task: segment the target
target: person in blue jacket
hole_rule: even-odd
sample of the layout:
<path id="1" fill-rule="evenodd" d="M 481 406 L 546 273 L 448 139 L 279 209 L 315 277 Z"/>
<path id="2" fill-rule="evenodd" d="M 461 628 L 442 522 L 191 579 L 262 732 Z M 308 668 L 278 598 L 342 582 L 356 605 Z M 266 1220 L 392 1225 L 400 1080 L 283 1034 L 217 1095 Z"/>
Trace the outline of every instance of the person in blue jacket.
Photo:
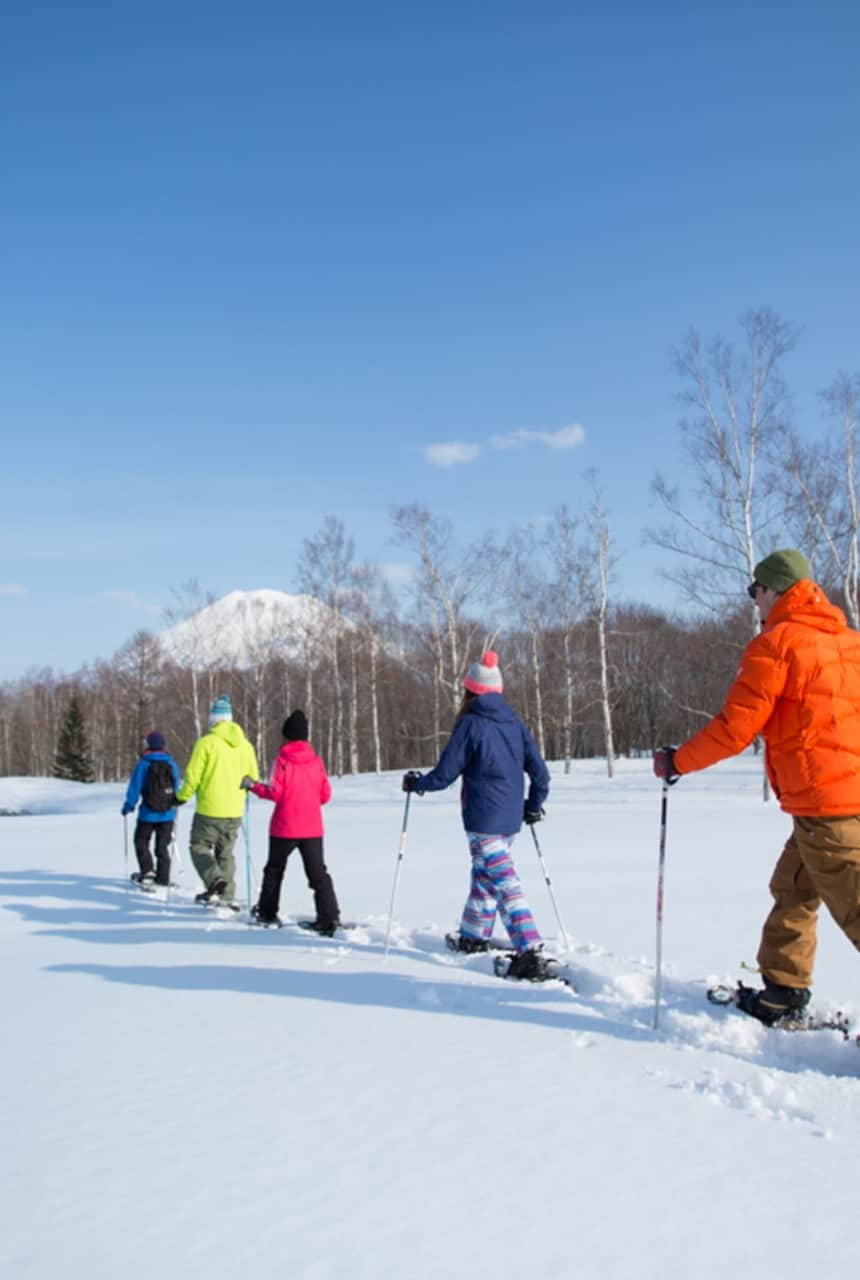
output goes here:
<path id="1" fill-rule="evenodd" d="M 403 777 L 403 790 L 421 793 L 445 789 L 460 776 L 463 819 L 471 853 L 471 882 L 455 945 L 462 951 L 487 951 L 497 910 L 515 951 L 507 976 L 538 981 L 548 976 L 547 964 L 541 953 L 541 938 L 512 860 L 511 845 L 524 820 L 528 825 L 541 819 L 549 787 L 549 772 L 529 731 L 503 697 L 503 682 L 496 652 L 490 651 L 470 666 L 463 681 L 465 692 L 455 728 L 434 769 L 423 775 L 412 770 Z M 524 801 L 524 772 L 531 778 L 528 794 Z"/>
<path id="2" fill-rule="evenodd" d="M 145 748 L 130 778 L 124 803 L 121 811 L 124 816 L 132 813 L 140 799 L 140 806 L 133 839 L 140 870 L 132 874 L 131 879 L 145 887 L 154 883 L 165 886 L 170 882 L 170 852 L 176 815 L 175 797 L 180 785 L 179 771 L 175 762 L 167 751 L 164 735 L 157 731 L 152 731 L 145 737 Z M 150 845 L 153 835 L 155 839 L 155 870 Z"/>

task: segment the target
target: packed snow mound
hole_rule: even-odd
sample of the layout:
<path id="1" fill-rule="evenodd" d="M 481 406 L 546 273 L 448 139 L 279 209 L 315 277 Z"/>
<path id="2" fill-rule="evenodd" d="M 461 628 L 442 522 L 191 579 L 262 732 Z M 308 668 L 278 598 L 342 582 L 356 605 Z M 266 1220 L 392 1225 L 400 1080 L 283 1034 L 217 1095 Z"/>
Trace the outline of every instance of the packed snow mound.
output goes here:
<path id="1" fill-rule="evenodd" d="M 0 777 L 0 816 L 56 815 L 101 812 L 108 806 L 115 807 L 117 784 L 91 784 L 51 778 L 18 776 Z"/>
<path id="2" fill-rule="evenodd" d="M 277 656 L 292 660 L 305 659 L 317 660 L 321 643 L 332 626 L 333 612 L 322 602 L 306 594 L 291 595 L 271 588 L 248 591 L 233 591 L 163 632 L 158 638 L 162 651 L 167 658 L 181 665 L 201 667 L 228 665 L 247 668 Z M 352 627 L 348 621 L 341 619 L 342 625 Z"/>

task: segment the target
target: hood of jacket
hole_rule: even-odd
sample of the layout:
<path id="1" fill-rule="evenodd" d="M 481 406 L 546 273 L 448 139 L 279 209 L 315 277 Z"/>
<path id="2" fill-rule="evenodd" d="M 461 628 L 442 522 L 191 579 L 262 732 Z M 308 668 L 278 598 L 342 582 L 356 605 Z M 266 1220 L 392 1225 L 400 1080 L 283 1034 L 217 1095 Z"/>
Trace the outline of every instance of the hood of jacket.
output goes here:
<path id="1" fill-rule="evenodd" d="M 843 611 L 828 600 L 819 586 L 811 580 L 801 580 L 780 596 L 769 612 L 763 629 L 768 632 L 782 623 L 792 623 L 804 625 L 829 634 L 835 634 L 846 629 L 847 623 Z"/>
<path id="2" fill-rule="evenodd" d="M 279 756 L 286 762 L 299 765 L 313 762 L 317 760 L 317 755 L 307 740 L 298 740 L 283 743 L 279 751 Z"/>
<path id="3" fill-rule="evenodd" d="M 209 730 L 210 734 L 223 742 L 232 749 L 239 749 L 247 740 L 241 727 L 233 721 L 226 721 L 218 723 Z"/>
<path id="4" fill-rule="evenodd" d="M 466 714 L 479 717 L 499 723 L 511 723 L 518 719 L 516 714 L 500 693 L 490 692 L 479 696 L 471 703 Z"/>

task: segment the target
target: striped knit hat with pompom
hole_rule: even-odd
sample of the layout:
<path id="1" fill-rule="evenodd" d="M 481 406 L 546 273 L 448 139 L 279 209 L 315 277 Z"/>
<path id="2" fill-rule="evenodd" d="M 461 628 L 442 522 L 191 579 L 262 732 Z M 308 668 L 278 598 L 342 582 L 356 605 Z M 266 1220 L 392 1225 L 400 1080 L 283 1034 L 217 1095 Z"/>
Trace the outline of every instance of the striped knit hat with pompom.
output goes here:
<path id="1" fill-rule="evenodd" d="M 472 663 L 463 679 L 464 687 L 469 691 L 477 695 L 493 692 L 502 693 L 503 689 L 502 675 L 498 665 L 498 655 L 491 650 L 485 653 L 479 662 Z"/>
<path id="2" fill-rule="evenodd" d="M 232 705 L 229 695 L 221 695 L 212 703 L 209 714 L 209 726 L 210 728 L 219 723 L 232 721 L 233 717 Z"/>

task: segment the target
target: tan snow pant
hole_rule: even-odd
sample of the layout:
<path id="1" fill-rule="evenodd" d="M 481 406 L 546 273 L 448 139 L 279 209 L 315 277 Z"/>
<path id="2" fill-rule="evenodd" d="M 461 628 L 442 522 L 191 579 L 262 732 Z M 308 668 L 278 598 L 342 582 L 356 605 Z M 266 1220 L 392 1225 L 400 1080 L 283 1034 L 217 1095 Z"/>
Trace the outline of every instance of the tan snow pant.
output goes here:
<path id="1" fill-rule="evenodd" d="M 764 925 L 757 962 L 763 974 L 773 982 L 795 988 L 811 987 L 816 944 L 817 911 L 823 900 L 833 918 L 856 948 L 860 949 L 860 815 L 847 817 L 817 818 L 795 817 L 793 831 L 776 865 L 770 884 L 774 905 Z"/>

